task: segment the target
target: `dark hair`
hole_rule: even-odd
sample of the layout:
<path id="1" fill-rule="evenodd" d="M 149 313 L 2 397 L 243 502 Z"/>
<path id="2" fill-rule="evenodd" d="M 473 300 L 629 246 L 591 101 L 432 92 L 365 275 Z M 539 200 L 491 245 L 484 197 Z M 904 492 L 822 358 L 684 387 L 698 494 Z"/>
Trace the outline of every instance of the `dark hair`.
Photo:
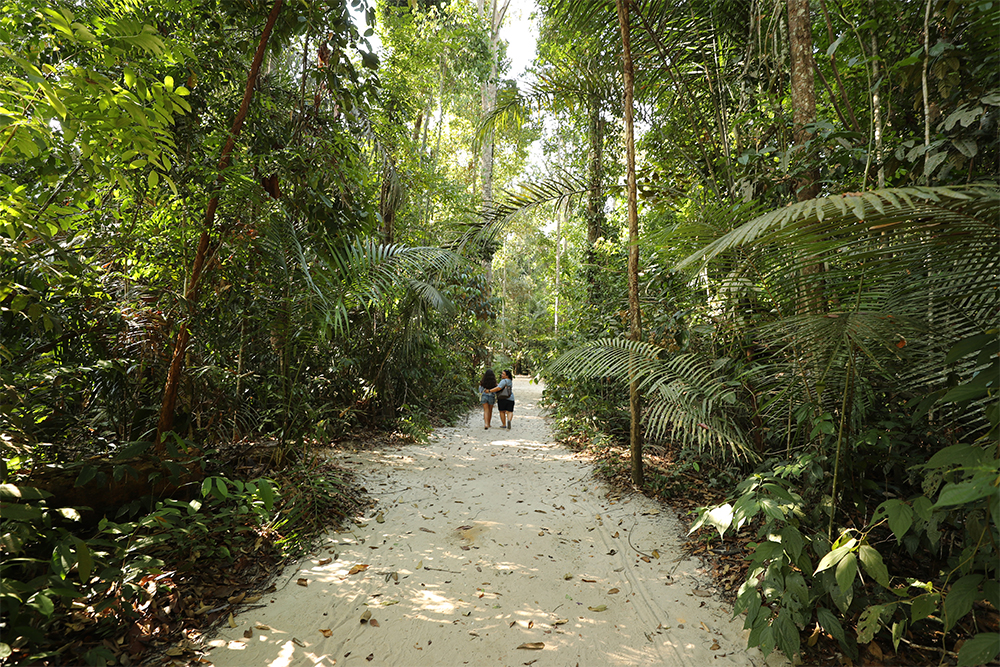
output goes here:
<path id="1" fill-rule="evenodd" d="M 496 387 L 497 383 L 495 375 L 493 369 L 487 369 L 483 375 L 480 381 L 480 385 L 485 389 L 491 389 Z"/>
<path id="2" fill-rule="evenodd" d="M 506 374 L 508 379 L 513 380 L 513 376 L 510 370 L 506 369 L 504 369 L 501 373 Z"/>

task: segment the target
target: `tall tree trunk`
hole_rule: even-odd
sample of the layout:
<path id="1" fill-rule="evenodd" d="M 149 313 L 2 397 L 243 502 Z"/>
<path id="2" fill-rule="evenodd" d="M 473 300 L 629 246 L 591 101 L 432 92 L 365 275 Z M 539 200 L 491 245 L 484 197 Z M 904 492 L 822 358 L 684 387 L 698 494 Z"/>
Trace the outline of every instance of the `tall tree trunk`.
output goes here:
<path id="1" fill-rule="evenodd" d="M 619 24 L 623 47 L 624 104 L 629 238 L 628 265 L 629 340 L 640 341 L 641 333 L 641 319 L 639 306 L 638 279 L 639 250 L 633 107 L 634 74 L 630 43 L 629 10 L 629 0 L 616 0 Z M 642 458 L 643 437 L 641 427 L 641 404 L 637 382 L 630 367 L 630 414 L 631 418 L 630 439 L 631 469 L 633 484 L 641 488 L 644 484 L 644 472 Z"/>
<path id="2" fill-rule="evenodd" d="M 491 113 L 496 106 L 498 66 L 498 53 L 499 31 L 511 0 L 504 0 L 502 6 L 498 6 L 498 0 L 490 0 L 489 14 L 484 0 L 479 0 L 478 8 L 481 17 L 489 20 L 490 30 L 490 77 L 482 86 L 481 92 L 482 98 L 482 109 L 484 117 Z M 494 144 L 492 131 L 483 143 L 481 158 L 483 186 L 483 201 L 487 203 L 493 201 L 493 162 Z"/>
<path id="3" fill-rule="evenodd" d="M 815 65 L 812 53 L 813 47 L 809 9 L 809 0 L 787 0 L 788 26 L 791 69 L 790 85 L 793 110 L 793 122 L 794 142 L 803 147 L 809 140 L 810 134 L 806 126 L 816 121 L 815 78 Z M 820 313 L 823 308 L 823 292 L 819 278 L 809 277 L 822 272 L 822 264 L 815 262 L 803 266 L 801 279 L 802 291 L 800 295 L 799 313 Z M 815 168 L 809 168 L 796 182 L 796 197 L 799 202 L 814 199 L 819 193 L 819 174 Z"/>
<path id="4" fill-rule="evenodd" d="M 600 271 L 597 262 L 598 257 L 594 247 L 598 240 L 605 235 L 606 218 L 604 213 L 605 195 L 603 188 L 603 143 L 605 121 L 601 116 L 599 95 L 593 94 L 588 97 L 589 126 L 588 131 L 590 145 L 588 159 L 588 192 L 585 219 L 587 227 L 587 247 L 585 257 L 588 297 L 590 305 L 598 305 L 600 298 L 598 291 L 598 278 Z"/>
<path id="5" fill-rule="evenodd" d="M 224 170 L 229 167 L 236 140 L 240 133 L 251 103 L 266 46 L 282 7 L 284 0 L 276 0 L 273 6 L 261 35 L 251 66 L 242 102 L 235 118 L 218 164 L 220 173 L 217 179 L 217 188 L 224 180 Z M 172 430 L 178 389 L 183 369 L 190 332 L 186 322 L 182 322 L 175 341 L 171 363 L 165 385 L 157 429 L 155 452 L 164 451 L 163 434 Z M 190 305 L 196 303 L 199 283 L 212 245 L 211 238 L 215 224 L 215 215 L 218 205 L 218 194 L 210 199 L 205 214 L 205 220 L 187 286 L 184 293 L 185 301 Z M 220 237 L 215 245 L 222 242 Z"/>
<path id="6" fill-rule="evenodd" d="M 816 121 L 816 109 L 812 35 L 809 10 L 809 0 L 787 0 L 788 26 L 791 63 L 791 96 L 793 108 L 793 123 L 794 139 L 797 144 L 804 145 L 810 138 L 805 126 Z M 815 198 L 819 192 L 818 172 L 810 169 L 796 184 L 796 195 L 799 202 Z"/>

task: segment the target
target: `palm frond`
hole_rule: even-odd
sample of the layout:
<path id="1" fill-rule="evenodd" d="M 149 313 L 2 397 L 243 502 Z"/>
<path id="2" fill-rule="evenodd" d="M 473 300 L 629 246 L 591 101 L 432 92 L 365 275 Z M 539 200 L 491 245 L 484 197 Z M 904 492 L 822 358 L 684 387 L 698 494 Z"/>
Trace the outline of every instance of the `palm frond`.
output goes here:
<path id="1" fill-rule="evenodd" d="M 863 193 L 829 196 L 801 202 L 770 212 L 743 225 L 680 262 L 676 268 L 681 269 L 699 264 L 703 265 L 723 252 L 753 243 L 762 244 L 793 244 L 802 248 L 808 256 L 815 257 L 830 249 L 852 242 L 875 239 L 884 244 L 890 242 L 884 237 L 911 231 L 932 234 L 938 244 L 959 241 L 971 230 L 995 234 L 1000 224 L 1000 187 L 995 183 L 948 187 L 919 187 L 877 190 Z"/>
<path id="2" fill-rule="evenodd" d="M 670 431 L 670 435 L 685 445 L 727 454 L 737 458 L 755 458 L 730 409 L 736 402 L 736 396 L 731 386 L 720 376 L 716 366 L 702 355 L 690 354 L 669 354 L 660 346 L 620 339 L 605 338 L 588 343 L 564 353 L 544 370 L 545 374 L 592 377 L 612 377 L 622 381 L 634 379 L 648 405 L 646 416 L 647 431 L 656 438 Z"/>
<path id="3" fill-rule="evenodd" d="M 493 240 L 517 214 L 547 203 L 557 202 L 576 195 L 581 195 L 589 191 L 589 186 L 583 178 L 569 173 L 535 182 L 523 183 L 518 191 L 502 191 L 498 199 L 491 202 L 486 202 L 476 221 L 467 225 L 466 230 L 451 246 L 459 249 L 469 246 L 479 247 Z"/>

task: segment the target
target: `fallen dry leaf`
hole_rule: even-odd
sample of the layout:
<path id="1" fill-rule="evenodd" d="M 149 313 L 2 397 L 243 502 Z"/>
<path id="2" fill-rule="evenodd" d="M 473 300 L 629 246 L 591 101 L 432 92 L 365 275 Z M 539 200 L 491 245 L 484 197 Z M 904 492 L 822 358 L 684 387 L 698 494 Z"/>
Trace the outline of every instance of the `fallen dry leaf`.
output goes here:
<path id="1" fill-rule="evenodd" d="M 243 600 L 244 604 L 251 604 L 256 602 L 261 599 L 261 595 L 258 594 L 247 597 Z"/>
<path id="2" fill-rule="evenodd" d="M 880 647 L 873 640 L 868 646 L 869 651 L 876 660 L 881 661 L 884 659 L 884 654 Z"/>
<path id="3" fill-rule="evenodd" d="M 511 628 L 515 625 L 516 621 L 511 621 L 509 625 L 509 628 Z"/>
<path id="4" fill-rule="evenodd" d="M 533 621 L 529 621 L 528 627 L 529 629 L 533 628 Z"/>
<path id="5" fill-rule="evenodd" d="M 616 588 L 613 588 L 608 591 L 608 594 L 616 594 L 620 592 L 620 589 Z"/>
<path id="6" fill-rule="evenodd" d="M 554 627 L 555 626 L 565 624 L 569 622 L 568 619 L 558 619 L 553 622 Z"/>
<path id="7" fill-rule="evenodd" d="M 292 637 L 291 641 L 295 644 L 301 647 L 305 648 L 306 644 L 297 638 L 293 637 Z"/>
<path id="8" fill-rule="evenodd" d="M 591 611 L 598 612 L 602 612 L 607 610 L 607 606 L 602 604 L 603 605 L 594 606 L 590 606 L 587 608 Z"/>
<path id="9" fill-rule="evenodd" d="M 619 533 L 617 530 L 612 537 L 615 538 L 619 538 Z"/>
<path id="10" fill-rule="evenodd" d="M 304 578 L 299 578 L 296 583 L 301 586 L 306 587 L 307 587 L 309 583 L 308 579 Z"/>
<path id="11" fill-rule="evenodd" d="M 459 527 L 455 530 L 462 531 L 471 530 L 473 526 L 469 525 L 464 525 Z"/>
<path id="12" fill-rule="evenodd" d="M 333 633 L 331 629 L 321 629 L 319 630 L 323 635 L 323 636 L 327 638 L 331 637 Z"/>
<path id="13" fill-rule="evenodd" d="M 424 532 L 433 533 L 435 533 L 436 532 L 432 530 L 424 527 L 420 527 L 420 530 Z"/>
<path id="14" fill-rule="evenodd" d="M 384 518 L 384 513 L 379 513 L 377 517 L 376 518 L 377 523 L 384 523 L 385 519 Z"/>
<path id="15" fill-rule="evenodd" d="M 646 556 L 642 556 L 641 559 L 643 561 L 650 564 L 651 560 L 650 558 Z"/>
<path id="16" fill-rule="evenodd" d="M 573 574 L 571 573 L 567 573 L 563 575 L 564 580 L 569 580 L 573 578 Z"/>
<path id="17" fill-rule="evenodd" d="M 234 617 L 232 613 L 230 613 L 229 616 L 228 620 L 228 624 L 230 628 L 235 628 L 237 625 L 235 621 Z"/>
<path id="18" fill-rule="evenodd" d="M 348 575 L 353 575 L 366 570 L 369 568 L 369 564 L 355 564 L 349 571 Z"/>
<path id="19" fill-rule="evenodd" d="M 245 591 L 239 594 L 228 598 L 227 601 L 232 604 L 239 604 L 243 600 L 246 595 Z"/>
<path id="20" fill-rule="evenodd" d="M 318 561 L 318 565 L 322 566 L 328 564 L 332 562 L 332 558 L 323 558 Z"/>
<path id="21" fill-rule="evenodd" d="M 417 571 L 418 570 L 422 568 L 422 561 L 423 560 L 419 561 L 416 567 Z"/>
<path id="22" fill-rule="evenodd" d="M 268 631 L 272 630 L 273 629 L 269 626 L 265 624 L 261 623 L 257 622 L 259 623 L 255 623 L 254 627 L 259 630 Z"/>
<path id="23" fill-rule="evenodd" d="M 582 578 L 581 581 L 589 583 L 596 583 L 596 580 L 592 579 L 584 578 Z"/>
<path id="24" fill-rule="evenodd" d="M 361 624 L 362 623 L 366 623 L 371 617 L 371 612 L 370 610 L 366 610 L 362 615 L 360 619 Z"/>
<path id="25" fill-rule="evenodd" d="M 243 636 L 248 639 L 252 638 L 253 634 L 253 630 L 248 628 L 248 629 L 244 631 Z"/>
<path id="26" fill-rule="evenodd" d="M 380 627 L 380 625 L 376 619 L 372 619 L 369 621 L 369 625 L 375 627 Z"/>
<path id="27" fill-rule="evenodd" d="M 371 661 L 374 659 L 374 655 L 375 654 L 371 653 L 366 657 L 366 660 L 370 662 Z"/>
<path id="28" fill-rule="evenodd" d="M 712 650 L 718 650 L 721 648 L 718 642 L 714 640 L 710 648 Z"/>
<path id="29" fill-rule="evenodd" d="M 544 642 L 530 642 L 528 643 L 524 643 L 518 646 L 517 649 L 536 650 L 540 650 L 544 649 Z"/>
<path id="30" fill-rule="evenodd" d="M 659 559 L 660 557 L 660 553 L 657 551 L 659 550 L 654 549 L 652 552 L 652 556 L 655 558 Z"/>

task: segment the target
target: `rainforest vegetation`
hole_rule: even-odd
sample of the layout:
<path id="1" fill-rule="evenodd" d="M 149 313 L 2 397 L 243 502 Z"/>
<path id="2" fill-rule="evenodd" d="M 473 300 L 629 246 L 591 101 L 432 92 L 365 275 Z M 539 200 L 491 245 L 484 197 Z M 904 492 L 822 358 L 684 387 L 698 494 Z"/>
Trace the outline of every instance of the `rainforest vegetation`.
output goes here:
<path id="1" fill-rule="evenodd" d="M 713 485 L 720 499 L 691 517 L 700 538 L 723 544 L 750 536 L 734 611 L 745 616 L 750 645 L 802 658 L 818 640 L 837 645 L 846 660 L 918 647 L 929 664 L 985 665 L 1000 654 L 1000 467 L 1000 7 L 995 0 L 540 0 L 533 6 L 481 0 L 2 0 L 0 15 L 0 606 L 0 664 L 124 664 L 182 655 L 197 622 L 225 620 L 227 601 L 182 609 L 186 584 L 206 563 L 238 568 L 293 553 L 358 499 L 332 454 L 315 451 L 365 432 L 419 436 L 473 408 L 477 378 L 487 364 L 541 377 L 559 433 L 589 446 L 619 478 L 651 495 L 682 496 L 685 478 Z M 538 54 L 525 73 L 514 72 L 501 30 L 514 11 L 534 12 Z"/>

